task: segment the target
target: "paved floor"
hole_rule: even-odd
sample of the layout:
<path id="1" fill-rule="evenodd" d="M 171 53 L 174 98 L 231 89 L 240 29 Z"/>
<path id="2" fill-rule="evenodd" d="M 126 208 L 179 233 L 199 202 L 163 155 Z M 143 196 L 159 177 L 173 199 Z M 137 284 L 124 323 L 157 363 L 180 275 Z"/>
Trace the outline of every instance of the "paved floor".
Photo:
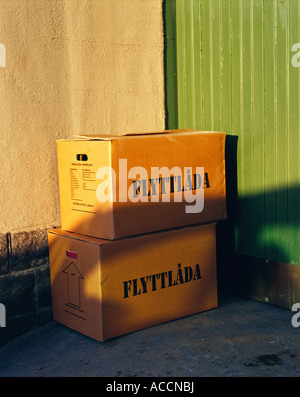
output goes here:
<path id="1" fill-rule="evenodd" d="M 106 342 L 97 342 L 59 324 L 54 321 L 39 329 L 23 336 L 0 348 L 0 377 L 87 377 L 91 376 L 104 377 L 195 377 L 300 377 L 300 328 L 293 327 L 291 321 L 293 315 L 291 311 L 264 303 L 238 297 L 220 297 L 218 308 L 119 337 Z"/>

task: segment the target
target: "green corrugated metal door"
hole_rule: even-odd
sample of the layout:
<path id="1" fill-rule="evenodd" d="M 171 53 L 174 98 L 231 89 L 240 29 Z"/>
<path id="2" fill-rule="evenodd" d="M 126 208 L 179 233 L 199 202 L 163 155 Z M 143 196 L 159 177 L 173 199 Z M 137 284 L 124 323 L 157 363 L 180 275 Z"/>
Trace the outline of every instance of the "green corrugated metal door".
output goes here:
<path id="1" fill-rule="evenodd" d="M 300 55 L 300 0 L 165 0 L 167 120 L 167 128 L 189 128 L 224 131 L 233 136 L 237 136 L 237 186 L 238 198 L 235 225 L 235 250 L 238 253 L 300 266 L 300 163 L 299 159 L 300 139 L 299 123 L 300 103 Z"/>

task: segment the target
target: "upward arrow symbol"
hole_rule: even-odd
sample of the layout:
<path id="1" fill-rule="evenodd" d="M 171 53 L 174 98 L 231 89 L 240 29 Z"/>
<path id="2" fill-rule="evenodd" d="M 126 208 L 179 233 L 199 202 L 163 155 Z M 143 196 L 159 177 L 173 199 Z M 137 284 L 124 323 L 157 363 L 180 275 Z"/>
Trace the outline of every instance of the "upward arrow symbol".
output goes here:
<path id="1" fill-rule="evenodd" d="M 79 307 L 81 306 L 80 295 L 80 279 L 84 279 L 84 278 L 76 266 L 74 262 L 71 262 L 63 271 L 63 273 L 67 274 L 67 287 L 68 299 L 68 303 L 73 305 Z"/>

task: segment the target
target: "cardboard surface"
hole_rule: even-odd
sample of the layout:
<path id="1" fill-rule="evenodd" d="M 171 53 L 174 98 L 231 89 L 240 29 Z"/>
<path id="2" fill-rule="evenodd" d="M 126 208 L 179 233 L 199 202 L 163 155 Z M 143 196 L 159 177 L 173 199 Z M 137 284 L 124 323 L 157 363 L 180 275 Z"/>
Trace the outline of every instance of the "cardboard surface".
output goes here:
<path id="1" fill-rule="evenodd" d="M 57 229 L 48 232 L 52 294 L 53 314 L 54 319 L 63 324 L 88 336 L 101 341 L 161 323 L 217 307 L 216 251 L 215 224 L 207 224 L 112 241 L 93 238 Z"/>
<path id="2" fill-rule="evenodd" d="M 226 218 L 225 153 L 225 132 L 204 132 L 188 130 L 173 130 L 154 133 L 128 134 L 121 136 L 83 136 L 70 140 L 57 140 L 62 229 L 82 234 L 101 238 L 112 239 L 183 226 L 217 221 Z M 187 201 L 186 194 L 191 193 L 195 199 L 201 190 L 204 195 L 204 207 L 201 212 L 187 213 L 187 207 L 192 208 L 195 204 Z M 153 170 L 162 170 L 170 171 L 165 174 L 159 173 L 160 177 L 152 178 Z M 196 172 L 199 166 L 204 168 L 202 176 Z M 98 201 L 101 194 L 106 200 Z"/>

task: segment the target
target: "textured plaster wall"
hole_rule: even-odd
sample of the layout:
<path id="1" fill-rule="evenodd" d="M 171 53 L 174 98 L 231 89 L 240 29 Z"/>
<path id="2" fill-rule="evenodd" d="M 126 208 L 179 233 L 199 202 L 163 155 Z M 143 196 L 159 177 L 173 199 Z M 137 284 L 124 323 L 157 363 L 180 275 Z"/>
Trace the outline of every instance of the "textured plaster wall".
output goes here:
<path id="1" fill-rule="evenodd" d="M 78 133 L 120 133 L 124 131 L 152 131 L 164 129 L 163 29 L 161 0 L 0 0 L 0 43 L 4 44 L 6 51 L 6 67 L 0 67 L 0 178 L 1 182 L 0 197 L 1 206 L 0 223 L 0 233 L 47 227 L 60 224 L 59 197 L 57 176 L 56 139 L 70 137 Z"/>

